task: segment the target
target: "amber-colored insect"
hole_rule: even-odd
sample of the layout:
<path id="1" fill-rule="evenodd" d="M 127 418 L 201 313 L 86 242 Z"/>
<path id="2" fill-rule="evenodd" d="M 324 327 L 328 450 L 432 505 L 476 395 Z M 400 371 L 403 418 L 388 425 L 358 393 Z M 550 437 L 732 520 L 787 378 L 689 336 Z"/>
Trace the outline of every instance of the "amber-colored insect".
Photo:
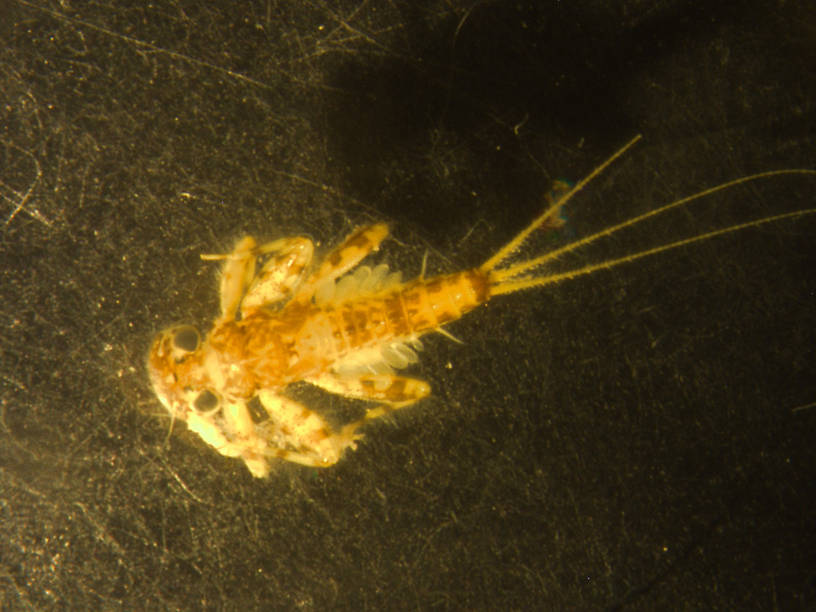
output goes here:
<path id="1" fill-rule="evenodd" d="M 495 296 L 558 282 L 743 228 L 815 212 L 813 208 L 755 220 L 567 272 L 552 274 L 535 273 L 539 267 L 560 255 L 694 199 L 746 181 L 787 173 L 816 174 L 813 170 L 782 170 L 744 177 L 672 203 L 535 258 L 506 263 L 535 229 L 554 225 L 563 205 L 634 143 L 636 137 L 565 194 L 479 268 L 431 278 L 420 277 L 405 283 L 385 266 L 353 268 L 380 245 L 389 232 L 384 223 L 357 229 L 309 273 L 314 245 L 305 237 L 290 237 L 260 245 L 251 237 L 243 237 L 229 255 L 201 255 L 204 260 L 224 260 L 220 284 L 220 315 L 203 340 L 196 329 L 185 324 L 159 332 L 149 352 L 148 368 L 153 388 L 172 418 L 182 421 L 222 455 L 241 458 L 255 477 L 268 475 L 270 459 L 278 458 L 318 468 L 332 465 L 361 438 L 360 428 L 367 422 L 426 397 L 431 390 L 426 382 L 394 373 L 415 360 L 420 336 L 437 331 Z M 320 415 L 284 395 L 287 385 L 303 380 L 329 392 L 377 403 L 363 418 L 334 431 Z"/>

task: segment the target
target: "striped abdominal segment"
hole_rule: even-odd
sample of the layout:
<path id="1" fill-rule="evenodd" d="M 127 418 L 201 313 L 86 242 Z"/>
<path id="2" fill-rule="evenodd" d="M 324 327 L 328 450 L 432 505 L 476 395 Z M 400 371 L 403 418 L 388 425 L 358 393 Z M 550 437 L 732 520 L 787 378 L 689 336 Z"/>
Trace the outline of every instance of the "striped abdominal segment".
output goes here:
<path id="1" fill-rule="evenodd" d="M 347 302 L 333 308 L 329 316 L 332 321 L 332 335 L 337 344 L 337 353 L 341 355 L 376 344 L 394 340 L 411 339 L 436 330 L 486 302 L 489 297 L 488 278 L 477 269 L 438 277 L 430 280 L 418 279 L 386 292 Z"/>

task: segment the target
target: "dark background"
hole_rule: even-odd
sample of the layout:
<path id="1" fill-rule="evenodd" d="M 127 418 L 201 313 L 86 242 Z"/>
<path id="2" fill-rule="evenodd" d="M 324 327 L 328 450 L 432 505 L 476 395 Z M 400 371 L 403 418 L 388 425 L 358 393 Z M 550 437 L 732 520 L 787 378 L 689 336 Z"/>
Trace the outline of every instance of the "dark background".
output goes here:
<path id="1" fill-rule="evenodd" d="M 476 266 L 542 209 L 553 179 L 578 180 L 637 132 L 645 139 L 570 204 L 566 229 L 538 239 L 541 250 L 731 178 L 762 170 L 816 166 L 816 13 L 811 2 L 569 1 L 153 1 L 5 0 L 0 6 L 0 606 L 4 609 L 675 609 L 806 610 L 816 606 L 815 480 L 816 386 L 814 382 L 816 215 L 762 226 L 533 292 L 502 298 L 449 327 L 464 345 L 431 335 L 415 374 L 433 383 L 433 397 L 370 429 L 361 448 L 327 471 L 281 464 L 267 481 L 254 480 L 240 462 L 219 456 L 177 424 L 168 438 L 169 421 L 149 389 L 142 360 L 155 331 L 182 320 L 205 326 L 217 311 L 216 266 L 199 260 L 198 253 L 224 251 L 244 232 L 266 239 L 303 232 L 328 246 L 360 223 L 388 219 L 394 235 L 377 258 L 415 275 L 427 250 L 432 273 Z M 749 219 L 814 206 L 814 176 L 785 176 L 729 190 L 581 251 L 564 265 L 589 263 Z M 360 405 L 295 389 L 338 423 L 359 413 Z"/>

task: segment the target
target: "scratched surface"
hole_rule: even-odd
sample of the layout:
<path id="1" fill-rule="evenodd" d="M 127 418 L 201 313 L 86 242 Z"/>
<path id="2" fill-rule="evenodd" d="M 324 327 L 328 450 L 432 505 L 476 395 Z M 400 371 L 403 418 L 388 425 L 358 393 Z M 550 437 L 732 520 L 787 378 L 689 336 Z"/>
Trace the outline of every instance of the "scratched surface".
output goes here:
<path id="1" fill-rule="evenodd" d="M 179 426 L 172 431 L 148 385 L 142 361 L 153 333 L 177 321 L 205 325 L 217 310 L 215 269 L 197 254 L 224 251 L 243 232 L 265 239 L 302 232 L 327 245 L 360 223 L 387 219 L 395 232 L 379 258 L 414 274 L 427 250 L 432 272 L 479 264 L 540 210 L 555 178 L 576 181 L 637 132 L 645 139 L 568 207 L 563 237 L 580 236 L 718 182 L 760 170 L 815 166 L 816 14 L 803 3 L 745 3 L 739 12 L 673 0 L 651 3 L 620 0 L 583 13 L 568 2 L 443 2 L 159 1 L 151 3 L 7 0 L 0 13 L 0 608 L 7 609 L 676 609 L 812 609 L 816 601 L 813 507 L 816 478 L 816 370 L 814 217 L 762 227 L 527 294 L 504 297 L 449 328 L 465 345 L 431 336 L 416 373 L 432 382 L 434 397 L 372 428 L 360 449 L 326 472 L 281 465 L 266 482 L 253 479 L 240 462 L 219 456 Z M 814 179 L 786 177 L 727 192 L 583 251 L 559 266 L 588 263 L 748 219 L 814 206 Z M 293 391 L 338 420 L 360 407 L 300 388 Z M 541 236 L 541 249 L 564 238 Z"/>

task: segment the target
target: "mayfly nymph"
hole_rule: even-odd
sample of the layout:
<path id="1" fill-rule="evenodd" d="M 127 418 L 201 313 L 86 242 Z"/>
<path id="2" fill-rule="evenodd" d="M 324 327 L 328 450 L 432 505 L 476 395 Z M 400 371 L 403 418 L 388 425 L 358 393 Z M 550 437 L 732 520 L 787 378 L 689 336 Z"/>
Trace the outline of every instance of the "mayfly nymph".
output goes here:
<path id="1" fill-rule="evenodd" d="M 268 475 L 271 461 L 276 458 L 320 468 L 335 464 L 362 436 L 360 428 L 370 421 L 426 397 L 431 389 L 425 381 L 400 375 L 397 371 L 416 361 L 421 336 L 438 330 L 496 296 L 555 283 L 740 229 L 816 212 L 813 208 L 750 221 L 566 272 L 543 274 L 539 267 L 563 254 L 676 206 L 740 183 L 781 174 L 816 174 L 813 170 L 780 170 L 744 177 L 684 198 L 542 255 L 512 263 L 510 259 L 537 228 L 557 225 L 562 206 L 641 137 L 637 136 L 560 197 L 520 233 L 477 268 L 429 278 L 421 276 L 405 283 L 385 266 L 356 266 L 388 236 L 388 226 L 379 223 L 356 229 L 317 265 L 311 266 L 314 246 L 307 237 L 288 237 L 259 245 L 253 237 L 243 237 L 228 255 L 201 255 L 205 260 L 223 260 L 220 282 L 220 315 L 204 338 L 192 325 L 176 326 L 158 333 L 150 348 L 147 365 L 153 389 L 173 420 L 180 420 L 222 455 L 241 458 L 254 477 Z M 334 394 L 375 403 L 362 418 L 335 430 L 318 413 L 285 396 L 286 387 L 301 380 Z"/>

